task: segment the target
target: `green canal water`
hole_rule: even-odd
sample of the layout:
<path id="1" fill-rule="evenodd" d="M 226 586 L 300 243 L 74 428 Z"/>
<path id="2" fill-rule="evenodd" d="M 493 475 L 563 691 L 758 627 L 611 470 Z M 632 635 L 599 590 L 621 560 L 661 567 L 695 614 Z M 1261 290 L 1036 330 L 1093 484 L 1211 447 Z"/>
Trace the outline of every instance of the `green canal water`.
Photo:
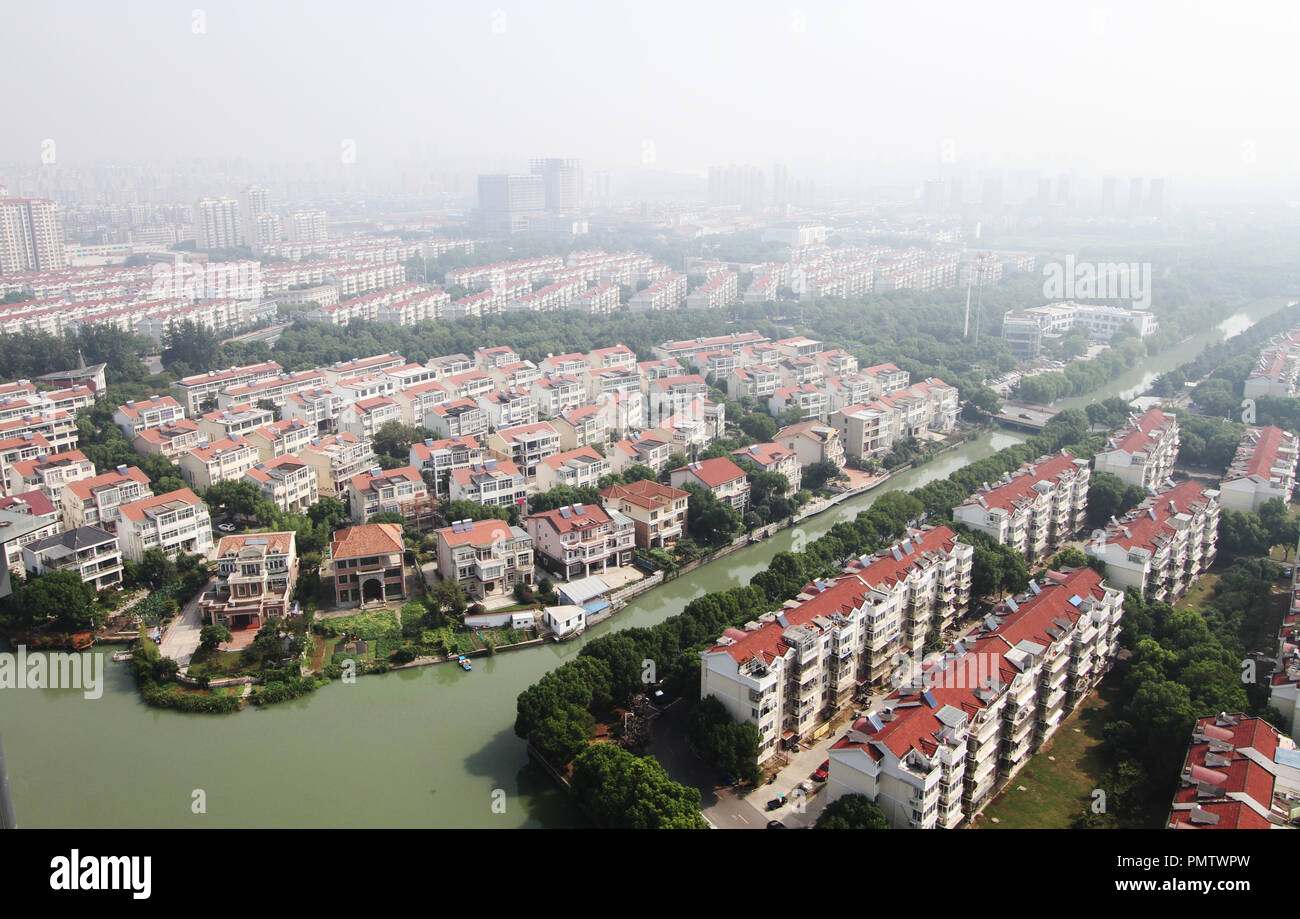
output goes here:
<path id="1" fill-rule="evenodd" d="M 224 716 L 191 715 L 151 709 L 140 703 L 124 665 L 105 662 L 106 686 L 101 698 L 86 700 L 78 690 L 0 689 L 0 722 L 19 827 L 307 827 L 565 827 L 583 824 L 572 805 L 528 761 L 523 744 L 512 731 L 516 695 L 543 674 L 579 652 L 583 642 L 613 630 L 659 623 L 703 593 L 746 582 L 797 538 L 813 540 L 839 521 L 852 518 L 888 490 L 914 488 L 1021 440 L 1018 435 L 992 432 L 778 535 L 650 591 L 576 641 L 476 659 L 472 673 L 444 665 L 360 678 L 353 684 L 333 683 L 301 701 Z M 1228 331 L 1237 332 L 1284 303 L 1265 301 L 1162 355 L 1128 377 L 1118 379 L 1102 394 L 1123 393 L 1189 358 Z"/>

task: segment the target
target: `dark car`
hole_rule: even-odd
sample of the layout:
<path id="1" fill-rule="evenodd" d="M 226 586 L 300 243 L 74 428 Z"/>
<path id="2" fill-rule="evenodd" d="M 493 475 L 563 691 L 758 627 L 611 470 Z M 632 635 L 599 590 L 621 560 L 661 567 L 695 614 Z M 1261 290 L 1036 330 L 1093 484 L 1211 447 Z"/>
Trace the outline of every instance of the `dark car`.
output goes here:
<path id="1" fill-rule="evenodd" d="M 788 829 L 789 827 L 779 820 L 769 820 L 766 826 L 767 829 Z"/>
<path id="2" fill-rule="evenodd" d="M 779 795 L 776 797 L 768 801 L 766 807 L 768 811 L 776 810 L 785 804 L 785 795 Z"/>

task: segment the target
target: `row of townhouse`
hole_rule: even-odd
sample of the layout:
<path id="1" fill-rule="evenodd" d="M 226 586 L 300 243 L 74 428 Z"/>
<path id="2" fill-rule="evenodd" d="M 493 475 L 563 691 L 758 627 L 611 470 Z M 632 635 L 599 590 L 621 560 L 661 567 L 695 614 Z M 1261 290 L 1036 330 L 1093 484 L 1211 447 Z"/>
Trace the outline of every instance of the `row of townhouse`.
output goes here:
<path id="1" fill-rule="evenodd" d="M 1268 500 L 1277 499 L 1288 505 L 1294 488 L 1297 460 L 1300 455 L 1300 438 L 1275 426 L 1249 428 L 1243 434 L 1233 460 L 1219 486 L 1221 504 L 1225 508 L 1236 511 L 1254 513 Z"/>
<path id="2" fill-rule="evenodd" d="M 1126 484 L 1150 491 L 1172 475 L 1180 443 L 1180 435 L 1176 415 L 1153 408 L 1139 416 L 1131 414 L 1125 427 L 1110 438 L 1105 447 L 1094 456 L 1094 472 L 1113 474 Z"/>
<path id="3" fill-rule="evenodd" d="M 195 418 L 209 405 L 215 406 L 217 395 L 220 391 L 229 387 L 249 384 L 275 378 L 284 373 L 284 368 L 277 362 L 270 360 L 265 362 L 196 374 L 171 383 L 174 396 L 183 407 L 187 417 Z"/>
<path id="4" fill-rule="evenodd" d="M 1085 545 L 1085 554 L 1105 562 L 1108 579 L 1122 589 L 1135 588 L 1149 601 L 1171 602 L 1185 592 L 1212 564 L 1216 554 L 1220 508 L 1218 491 L 1191 480 L 1174 484 L 1170 482 L 1161 490 L 1149 496 L 1121 520 L 1112 519 L 1108 526 Z"/>
<path id="5" fill-rule="evenodd" d="M 796 598 L 740 628 L 728 628 L 711 648 L 701 653 L 701 696 L 717 697 L 737 721 L 755 724 L 759 732 L 759 763 L 776 755 L 781 747 L 811 737 L 863 686 L 880 683 L 897 665 L 900 653 L 921 648 L 931 630 L 949 624 L 969 602 L 973 547 L 960 542 L 951 528 L 941 526 L 912 531 L 892 548 L 853 560 L 840 578 L 812 583 Z"/>
<path id="6" fill-rule="evenodd" d="M 1020 553 L 1031 563 L 1044 557 L 1049 548 L 1060 545 L 1084 526 L 1091 471 L 1088 462 L 1063 452 L 1025 464 L 1014 476 L 1008 473 L 1000 483 L 992 487 L 986 483 L 971 498 L 954 508 L 953 519 L 989 536 Z"/>
<path id="7" fill-rule="evenodd" d="M 444 580 L 459 583 L 470 595 L 480 600 L 512 590 L 518 583 L 532 585 L 535 562 L 567 579 L 604 570 L 608 565 L 627 565 L 635 549 L 672 547 L 685 530 L 688 494 L 645 479 L 626 486 L 611 486 L 601 492 L 601 506 L 576 504 L 525 517 L 525 529 L 499 520 L 457 521 L 437 531 L 439 573 Z"/>
<path id="8" fill-rule="evenodd" d="M 1290 588 L 1290 601 L 1278 632 L 1277 643 L 1276 663 L 1269 679 L 1270 693 L 1269 703 L 1284 716 L 1280 725 L 1290 735 L 1294 735 L 1300 723 L 1297 719 L 1297 714 L 1300 710 L 1300 566 L 1293 566 Z"/>
<path id="9" fill-rule="evenodd" d="M 1222 712 L 1196 720 L 1166 823 L 1167 829 L 1291 829 L 1300 799 L 1300 754 L 1293 739 L 1262 719 L 1238 713 Z"/>
<path id="10" fill-rule="evenodd" d="M 973 818 L 1002 786 L 1011 780 L 1103 676 L 1117 650 L 1124 594 L 1106 583 L 1096 571 L 1086 568 L 1049 574 L 1046 584 L 1031 582 L 1029 594 L 1003 601 L 973 633 L 899 678 L 901 684 L 878 709 L 864 714 L 829 748 L 828 801 L 859 793 L 876 803 L 894 828 L 954 828 Z"/>
<path id="11" fill-rule="evenodd" d="M 830 415 L 829 422 L 840 434 L 845 454 L 860 461 L 889 451 L 898 442 L 913 438 L 925 438 L 934 434 L 946 434 L 955 429 L 959 407 L 958 391 L 940 379 L 931 378 L 919 383 L 897 389 L 869 402 L 844 406 Z"/>

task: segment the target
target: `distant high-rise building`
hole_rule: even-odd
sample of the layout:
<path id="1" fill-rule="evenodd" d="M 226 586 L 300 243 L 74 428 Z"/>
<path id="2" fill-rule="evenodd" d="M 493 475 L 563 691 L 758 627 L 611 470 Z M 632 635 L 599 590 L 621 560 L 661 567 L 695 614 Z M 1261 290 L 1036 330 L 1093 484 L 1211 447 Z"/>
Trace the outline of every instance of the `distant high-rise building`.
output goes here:
<path id="1" fill-rule="evenodd" d="M 530 172 L 543 178 L 545 208 L 547 212 L 558 215 L 575 215 L 581 212 L 582 198 L 582 174 L 579 159 L 543 158 L 530 161 Z"/>
<path id="2" fill-rule="evenodd" d="M 757 167 L 732 165 L 725 167 L 710 167 L 708 183 L 708 202 L 710 206 L 739 206 L 742 210 L 751 211 L 761 210 L 765 203 L 765 179 L 763 170 Z"/>
<path id="3" fill-rule="evenodd" d="M 55 202 L 45 199 L 23 198 L 0 198 L 0 275 L 34 271 L 60 269 L 66 266 L 62 236 L 58 223 Z"/>
<path id="4" fill-rule="evenodd" d="M 1003 188 L 1001 176 L 990 176 L 985 179 L 983 184 L 982 209 L 985 214 L 992 216 L 1000 215 L 1003 209 Z"/>
<path id="5" fill-rule="evenodd" d="M 199 249 L 215 249 L 235 247 L 243 245 L 244 241 L 240 223 L 238 203 L 234 199 L 227 197 L 205 198 L 199 201 L 195 208 L 195 220 L 197 245 Z"/>
<path id="6" fill-rule="evenodd" d="M 1141 178 L 1133 178 L 1130 182 L 1127 206 L 1127 214 L 1130 216 L 1136 216 L 1141 212 L 1143 181 Z"/>
<path id="7" fill-rule="evenodd" d="M 325 211 L 320 209 L 307 209 L 293 212 L 289 215 L 287 223 L 288 236 L 291 241 L 313 243 L 325 240 L 327 236 L 327 220 Z"/>
<path id="8" fill-rule="evenodd" d="M 1100 202 L 1100 213 L 1104 216 L 1109 216 L 1114 215 L 1116 207 L 1117 180 L 1115 176 L 1106 176 L 1103 178 Z"/>
<path id="9" fill-rule="evenodd" d="M 614 179 L 612 173 L 605 171 L 598 171 L 592 176 L 591 185 L 591 196 L 598 201 L 611 201 L 614 196 Z"/>
<path id="10" fill-rule="evenodd" d="M 945 181 L 941 179 L 933 179 L 924 181 L 922 192 L 922 209 L 927 216 L 937 217 L 943 215 L 946 206 Z"/>
<path id="11" fill-rule="evenodd" d="M 514 231 L 523 228 L 529 215 L 540 215 L 546 212 L 546 199 L 544 177 L 536 174 L 522 175 L 492 174 L 478 176 L 478 191 L 480 216 L 485 222 Z"/>
<path id="12" fill-rule="evenodd" d="M 1164 211 L 1164 200 L 1165 180 L 1161 178 L 1154 178 L 1150 180 L 1149 190 L 1145 212 L 1151 216 L 1162 216 Z"/>
<path id="13" fill-rule="evenodd" d="M 258 251 L 264 246 L 270 245 L 281 241 L 281 222 L 278 216 L 272 213 L 270 207 L 269 194 L 266 188 L 261 186 L 249 186 L 241 195 L 240 203 L 241 231 L 245 244 Z"/>

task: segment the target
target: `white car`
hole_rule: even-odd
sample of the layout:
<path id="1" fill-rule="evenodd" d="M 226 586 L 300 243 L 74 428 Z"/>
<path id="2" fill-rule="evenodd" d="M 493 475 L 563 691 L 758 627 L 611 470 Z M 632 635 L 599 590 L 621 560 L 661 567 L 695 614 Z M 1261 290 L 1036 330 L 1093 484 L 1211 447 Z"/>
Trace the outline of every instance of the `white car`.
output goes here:
<path id="1" fill-rule="evenodd" d="M 218 525 L 218 530 L 225 533 L 234 533 L 237 529 L 235 525 L 230 523 L 225 523 Z"/>

